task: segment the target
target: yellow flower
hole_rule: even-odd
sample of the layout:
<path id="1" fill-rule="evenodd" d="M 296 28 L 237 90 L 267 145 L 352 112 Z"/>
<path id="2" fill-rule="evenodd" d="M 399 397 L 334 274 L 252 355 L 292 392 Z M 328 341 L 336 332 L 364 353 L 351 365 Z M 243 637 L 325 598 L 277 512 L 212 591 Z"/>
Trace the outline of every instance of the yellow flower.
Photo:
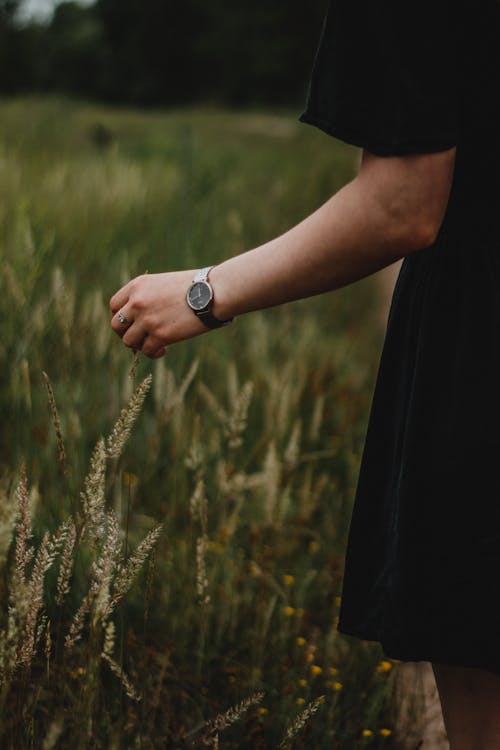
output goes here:
<path id="1" fill-rule="evenodd" d="M 297 637 L 296 640 L 296 644 L 300 646 L 304 646 L 306 643 L 306 639 L 302 637 Z"/>
<path id="2" fill-rule="evenodd" d="M 284 585 L 288 587 L 293 585 L 295 578 L 294 580 L 294 576 L 286 574 L 284 575 L 283 576 L 283 581 Z"/>
<path id="3" fill-rule="evenodd" d="M 313 664 L 312 666 L 311 664 L 311 671 L 313 675 L 318 675 L 322 673 L 322 671 L 323 671 L 321 666 Z"/>
<path id="4" fill-rule="evenodd" d="M 391 730 L 387 728 L 383 728 L 381 729 L 380 730 L 380 734 L 385 737 L 386 737 L 392 734 L 392 730 Z"/>
<path id="5" fill-rule="evenodd" d="M 306 680 L 302 678 L 302 679 L 299 680 L 299 685 L 302 687 L 306 687 L 308 683 L 307 682 Z"/>
<path id="6" fill-rule="evenodd" d="M 257 713 L 260 715 L 266 715 L 269 711 L 267 708 L 263 707 L 259 707 Z"/>
<path id="7" fill-rule="evenodd" d="M 365 737 L 370 737 L 373 735 L 373 731 L 369 729 L 364 729 L 362 732 L 362 736 Z"/>
<path id="8" fill-rule="evenodd" d="M 329 670 L 330 675 L 334 676 L 338 674 L 339 672 L 338 668 L 334 667 L 330 667 Z"/>
<path id="9" fill-rule="evenodd" d="M 284 614 L 288 617 L 290 617 L 294 615 L 295 614 L 295 610 L 293 607 L 289 606 L 285 606 L 282 610 Z"/>
<path id="10" fill-rule="evenodd" d="M 335 605 L 338 607 L 340 607 L 341 603 L 341 598 L 340 596 L 336 596 L 335 599 Z"/>
<path id="11" fill-rule="evenodd" d="M 305 703 L 305 699 L 301 697 L 299 697 L 298 699 L 297 697 L 296 703 L 299 705 L 303 705 Z"/>
<path id="12" fill-rule="evenodd" d="M 377 672 L 381 673 L 385 673 L 389 672 L 392 668 L 392 663 L 387 660 L 383 660 L 378 664 L 377 668 Z"/>
<path id="13" fill-rule="evenodd" d="M 341 690 L 343 686 L 341 682 L 336 681 L 334 682 L 333 683 L 333 688 L 335 691 L 339 691 Z"/>

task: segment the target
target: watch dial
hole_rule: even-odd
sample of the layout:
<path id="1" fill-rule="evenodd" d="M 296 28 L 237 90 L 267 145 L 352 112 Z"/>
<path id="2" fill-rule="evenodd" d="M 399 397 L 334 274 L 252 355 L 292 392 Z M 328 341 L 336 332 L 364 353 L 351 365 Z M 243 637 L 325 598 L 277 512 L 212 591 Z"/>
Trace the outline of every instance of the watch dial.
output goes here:
<path id="1" fill-rule="evenodd" d="M 198 311 L 202 310 L 208 305 L 212 298 L 211 286 L 204 282 L 196 282 L 191 288 L 189 292 L 189 301 L 192 308 Z"/>

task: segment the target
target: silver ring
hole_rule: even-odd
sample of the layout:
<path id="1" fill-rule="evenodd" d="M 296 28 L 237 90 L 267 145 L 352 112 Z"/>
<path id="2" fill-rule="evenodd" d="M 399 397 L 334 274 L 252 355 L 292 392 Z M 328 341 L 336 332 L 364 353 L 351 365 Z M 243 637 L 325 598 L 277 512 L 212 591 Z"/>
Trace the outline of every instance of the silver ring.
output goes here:
<path id="1" fill-rule="evenodd" d="M 123 325 L 128 323 L 128 322 L 124 315 L 123 315 L 121 311 L 119 312 L 118 313 L 118 319 L 120 323 L 121 324 Z"/>

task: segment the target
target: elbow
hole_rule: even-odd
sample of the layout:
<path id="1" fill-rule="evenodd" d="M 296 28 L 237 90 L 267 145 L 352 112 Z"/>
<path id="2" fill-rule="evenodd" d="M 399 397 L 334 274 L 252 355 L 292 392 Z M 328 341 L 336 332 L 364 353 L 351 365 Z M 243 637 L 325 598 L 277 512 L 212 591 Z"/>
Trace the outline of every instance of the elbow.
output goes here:
<path id="1" fill-rule="evenodd" d="M 414 252 L 432 246 L 436 242 L 441 226 L 441 221 L 437 221 L 434 217 L 421 218 L 414 222 L 408 227 L 406 232 L 405 243 L 408 247 L 408 252 Z"/>

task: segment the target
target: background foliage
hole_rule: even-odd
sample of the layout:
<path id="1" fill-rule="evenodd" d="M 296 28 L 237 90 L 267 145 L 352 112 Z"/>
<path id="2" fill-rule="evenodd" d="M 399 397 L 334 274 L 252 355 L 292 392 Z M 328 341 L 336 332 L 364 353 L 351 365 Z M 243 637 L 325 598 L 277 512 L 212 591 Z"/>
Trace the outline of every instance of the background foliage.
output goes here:
<path id="1" fill-rule="evenodd" d="M 19 21 L 23 0 L 0 0 L 0 92 L 37 91 L 57 91 L 122 103 L 170 105 L 196 101 L 222 102 L 239 105 L 260 103 L 301 105 L 305 98 L 308 80 L 325 10 L 326 0 L 312 0 L 306 3 L 295 0 L 255 0 L 251 3 L 238 3 L 222 0 L 209 3 L 198 0 L 98 0 L 88 8 L 73 2 L 60 2 L 48 23 Z"/>

